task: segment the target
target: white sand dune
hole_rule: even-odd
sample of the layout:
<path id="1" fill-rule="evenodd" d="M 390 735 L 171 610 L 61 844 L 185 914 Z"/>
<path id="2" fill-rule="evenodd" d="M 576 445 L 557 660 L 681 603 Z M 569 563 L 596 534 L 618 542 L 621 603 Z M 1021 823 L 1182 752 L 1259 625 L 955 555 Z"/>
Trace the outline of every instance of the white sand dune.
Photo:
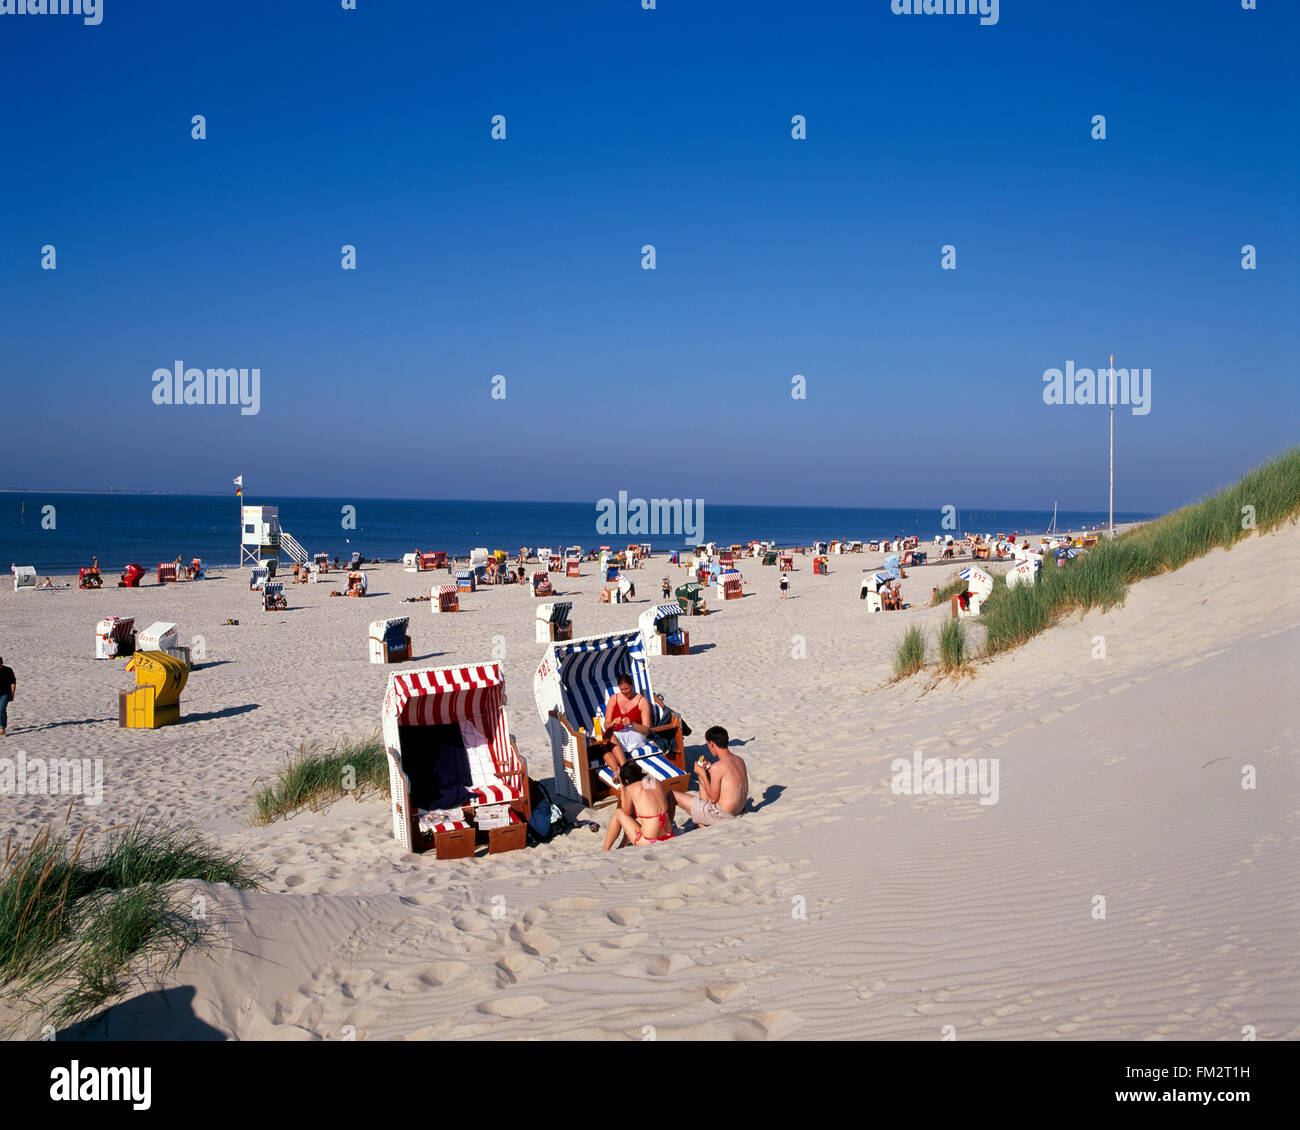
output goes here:
<path id="1" fill-rule="evenodd" d="M 263 614 L 241 575 L 138 591 L 0 593 L 1 651 L 21 680 L 0 756 L 103 757 L 107 769 L 104 803 L 74 809 L 71 829 L 99 830 L 148 810 L 198 822 L 224 845 L 250 851 L 270 877 L 260 893 L 199 886 L 221 928 L 215 949 L 188 954 L 163 995 L 144 994 L 113 1009 L 95 1034 L 121 1038 L 206 1034 L 239 1038 L 939 1038 L 950 1025 L 957 1038 L 1238 1039 L 1249 1024 L 1261 1039 L 1300 1037 L 1296 880 L 1300 782 L 1295 765 L 1300 609 L 1291 589 L 1300 531 L 1292 525 L 1133 587 L 1123 607 L 1072 619 L 960 681 L 925 675 L 890 684 L 890 648 L 910 623 L 938 626 L 946 608 L 867 616 L 856 594 L 863 569 L 879 566 L 880 554 L 835 556 L 823 578 L 802 558 L 788 601 L 778 599 L 776 569 L 743 562 L 748 595 L 688 624 L 697 655 L 651 660 L 655 688 L 693 725 L 692 756 L 709 724 L 725 724 L 749 764 L 755 809 L 733 825 L 691 831 L 666 844 L 600 855 L 600 838 L 581 828 L 549 846 L 459 862 L 403 854 L 391 838 L 388 803 L 376 796 L 256 829 L 248 824 L 250 788 L 300 746 L 373 732 L 390 669 L 366 663 L 367 622 L 409 612 L 418 665 L 482 661 L 504 647 L 511 727 L 534 776 L 551 777 L 548 748 L 532 699 L 534 599 L 511 587 L 466 596 L 462 615 L 433 617 L 427 604 L 400 604 L 442 576 L 373 568 L 368 599 L 329 599 L 329 585 L 287 587 L 291 611 Z M 207 650 L 183 697 L 184 724 L 152 732 L 118 730 L 115 692 L 129 682 L 119 663 L 93 661 L 93 623 L 106 613 L 175 620 Z M 968 796 L 895 796 L 889 763 L 918 749 L 928 757 L 999 758 L 999 803 Z M 660 555 L 635 575 L 640 603 L 598 606 L 594 574 L 556 586 L 575 599 L 576 634 L 632 627 L 665 573 L 681 581 Z M 58 797 L 0 797 L 3 828 L 26 836 L 64 812 Z M 922 605 L 950 568 L 910 569 L 903 594 Z M 1258 788 L 1242 789 L 1243 766 L 1254 766 Z"/>

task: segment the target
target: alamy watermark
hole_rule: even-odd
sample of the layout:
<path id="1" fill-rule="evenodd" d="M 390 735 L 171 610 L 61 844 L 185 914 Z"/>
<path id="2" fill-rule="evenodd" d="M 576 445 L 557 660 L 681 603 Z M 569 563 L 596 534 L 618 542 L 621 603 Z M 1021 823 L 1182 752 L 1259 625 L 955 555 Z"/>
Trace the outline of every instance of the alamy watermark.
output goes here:
<path id="1" fill-rule="evenodd" d="M 185 368 L 182 360 L 177 360 L 172 369 L 158 368 L 152 375 L 154 386 L 152 393 L 153 403 L 160 405 L 240 405 L 241 415 L 257 415 L 260 410 L 260 368 L 231 368 L 213 369 Z"/>
<path id="2" fill-rule="evenodd" d="M 891 12 L 896 15 L 978 15 L 980 24 L 984 26 L 997 25 L 999 18 L 999 0 L 891 0 Z"/>
<path id="3" fill-rule="evenodd" d="M 1122 368 L 1076 368 L 1074 361 L 1066 361 L 1065 369 L 1049 368 L 1043 372 L 1043 401 L 1049 405 L 1104 405 L 1119 404 L 1130 405 L 1132 415 L 1147 415 L 1151 409 L 1152 369 Z"/>
<path id="4" fill-rule="evenodd" d="M 703 499 L 629 498 L 626 491 L 619 491 L 618 499 L 604 498 L 597 501 L 596 533 L 607 536 L 622 535 L 642 536 L 659 535 L 676 535 L 682 537 L 685 544 L 697 545 L 702 537 L 704 506 Z"/>
<path id="5" fill-rule="evenodd" d="M 71 15 L 82 16 L 84 24 L 94 26 L 102 23 L 103 13 L 102 0 L 0 0 L 0 15 Z"/>
<path id="6" fill-rule="evenodd" d="M 999 758 L 935 758 L 923 759 L 921 751 L 916 751 L 912 760 L 897 758 L 891 762 L 891 791 L 897 796 L 916 795 L 979 795 L 981 805 L 997 804 L 999 797 Z"/>
<path id="7" fill-rule="evenodd" d="M 86 805 L 95 806 L 103 801 L 104 768 L 102 759 L 62 759 L 28 758 L 25 752 L 20 751 L 15 759 L 0 756 L 0 796 L 42 795 L 47 796 L 82 796 Z"/>

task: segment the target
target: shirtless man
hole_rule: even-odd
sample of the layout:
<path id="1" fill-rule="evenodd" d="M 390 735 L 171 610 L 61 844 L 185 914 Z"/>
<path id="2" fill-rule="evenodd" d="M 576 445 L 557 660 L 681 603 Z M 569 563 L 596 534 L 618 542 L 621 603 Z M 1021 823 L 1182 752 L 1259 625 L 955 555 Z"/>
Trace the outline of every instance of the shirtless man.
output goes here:
<path id="1" fill-rule="evenodd" d="M 696 761 L 695 770 L 700 787 L 698 795 L 685 792 L 669 794 L 673 800 L 688 811 L 690 817 L 698 827 L 705 827 L 735 818 L 743 813 L 748 802 L 749 790 L 747 767 L 744 760 L 729 751 L 729 735 L 723 727 L 713 726 L 705 734 L 708 750 L 716 760 L 711 765 L 701 758 Z"/>

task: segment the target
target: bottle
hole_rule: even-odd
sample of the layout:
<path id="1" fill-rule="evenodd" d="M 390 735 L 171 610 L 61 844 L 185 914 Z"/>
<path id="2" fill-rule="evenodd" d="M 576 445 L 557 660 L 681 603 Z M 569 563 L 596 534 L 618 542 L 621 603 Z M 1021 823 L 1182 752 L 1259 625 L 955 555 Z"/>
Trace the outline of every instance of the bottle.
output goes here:
<path id="1" fill-rule="evenodd" d="M 603 715 L 597 714 L 593 720 L 592 729 L 594 740 L 598 742 L 602 740 L 603 736 Z"/>

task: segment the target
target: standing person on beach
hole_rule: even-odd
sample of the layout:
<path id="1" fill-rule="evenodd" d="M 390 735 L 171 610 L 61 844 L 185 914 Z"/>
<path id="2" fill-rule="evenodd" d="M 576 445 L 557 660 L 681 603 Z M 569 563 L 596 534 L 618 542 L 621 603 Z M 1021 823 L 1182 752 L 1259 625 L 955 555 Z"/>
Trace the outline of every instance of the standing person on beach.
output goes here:
<path id="1" fill-rule="evenodd" d="M 16 677 L 14 671 L 8 666 L 4 664 L 3 657 L 0 657 L 0 736 L 6 736 L 7 726 L 7 710 L 9 703 L 13 700 L 16 690 Z"/>
<path id="2" fill-rule="evenodd" d="M 729 734 L 722 726 L 713 726 L 704 734 L 708 750 L 716 759 L 712 766 L 702 757 L 696 760 L 695 767 L 699 788 L 698 795 L 686 792 L 670 794 L 677 804 L 687 809 L 690 817 L 698 827 L 705 827 L 730 820 L 744 813 L 749 797 L 749 786 L 747 766 L 744 760 L 729 751 Z"/>
<path id="3" fill-rule="evenodd" d="M 780 581 L 781 600 L 786 599 L 789 585 L 788 573 L 782 573 Z"/>

